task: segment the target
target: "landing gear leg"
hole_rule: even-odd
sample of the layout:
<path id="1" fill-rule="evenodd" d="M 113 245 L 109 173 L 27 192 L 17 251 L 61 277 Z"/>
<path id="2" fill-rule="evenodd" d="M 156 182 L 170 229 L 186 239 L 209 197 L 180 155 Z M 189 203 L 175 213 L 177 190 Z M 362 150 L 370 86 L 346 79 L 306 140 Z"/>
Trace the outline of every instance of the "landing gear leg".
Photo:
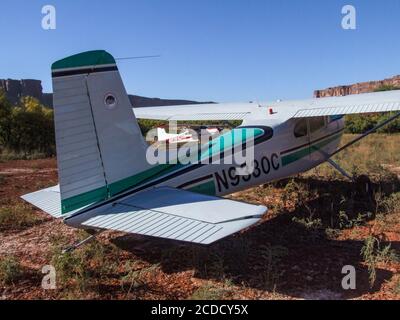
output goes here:
<path id="1" fill-rule="evenodd" d="M 326 161 L 330 164 L 338 171 L 344 176 L 349 179 L 356 184 L 356 188 L 359 193 L 369 195 L 371 198 L 373 191 L 372 183 L 370 179 L 367 175 L 362 175 L 355 177 L 346 172 L 346 171 L 335 162 L 331 159 L 329 159 Z"/>
<path id="2" fill-rule="evenodd" d="M 348 178 L 354 182 L 358 182 L 362 187 L 363 191 L 371 198 L 373 197 L 373 191 L 372 184 L 368 176 L 360 176 L 356 179 L 350 175 L 342 168 L 336 163 L 332 159 L 333 156 L 339 153 L 354 144 L 383 127 L 400 117 L 400 112 L 397 113 L 368 131 L 354 139 L 338 149 L 336 151 L 329 155 L 329 159 L 326 161 L 329 163 L 343 175 Z"/>
<path id="3" fill-rule="evenodd" d="M 349 174 L 338 164 L 334 161 L 332 159 L 328 159 L 327 162 L 332 165 L 335 169 L 341 173 L 341 174 L 349 179 L 354 182 L 355 181 L 354 177 Z"/>

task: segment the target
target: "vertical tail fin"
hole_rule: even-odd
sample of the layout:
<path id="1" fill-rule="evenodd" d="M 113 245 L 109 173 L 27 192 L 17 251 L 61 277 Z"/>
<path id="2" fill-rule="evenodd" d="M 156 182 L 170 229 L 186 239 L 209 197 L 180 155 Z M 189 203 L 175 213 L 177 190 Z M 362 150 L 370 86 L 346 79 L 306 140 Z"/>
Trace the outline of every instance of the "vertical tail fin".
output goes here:
<path id="1" fill-rule="evenodd" d="M 64 214 L 101 201 L 138 183 L 146 177 L 146 171 L 150 166 L 146 160 L 146 149 L 147 145 L 143 138 L 121 78 L 114 58 L 108 53 L 104 51 L 90 51 L 71 56 L 56 62 L 52 66 L 57 156 L 62 207 L 62 213 Z"/>

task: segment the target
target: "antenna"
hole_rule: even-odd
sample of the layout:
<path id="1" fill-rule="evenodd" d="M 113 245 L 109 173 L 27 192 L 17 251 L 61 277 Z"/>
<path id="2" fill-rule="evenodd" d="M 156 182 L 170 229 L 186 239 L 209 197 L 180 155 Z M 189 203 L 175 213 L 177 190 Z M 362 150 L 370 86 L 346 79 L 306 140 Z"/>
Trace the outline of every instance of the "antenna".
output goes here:
<path id="1" fill-rule="evenodd" d="M 139 56 L 127 57 L 123 57 L 117 58 L 114 60 L 130 60 L 141 59 L 154 58 L 158 58 L 162 56 L 160 55 L 149 55 L 145 56 Z"/>

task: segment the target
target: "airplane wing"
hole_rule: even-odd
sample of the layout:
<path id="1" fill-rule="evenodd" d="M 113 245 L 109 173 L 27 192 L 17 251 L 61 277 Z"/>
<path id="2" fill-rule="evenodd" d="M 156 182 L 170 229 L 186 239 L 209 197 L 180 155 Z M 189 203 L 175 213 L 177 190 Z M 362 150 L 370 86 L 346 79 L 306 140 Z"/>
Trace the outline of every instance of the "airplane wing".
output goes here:
<path id="1" fill-rule="evenodd" d="M 169 120 L 245 120 L 255 113 L 258 118 L 259 111 L 263 108 L 273 108 L 273 111 L 279 113 L 283 112 L 289 118 L 298 118 L 337 115 L 355 114 L 372 113 L 376 113 L 400 110 L 400 90 L 379 92 L 352 95 L 341 97 L 332 97 L 301 100 L 270 102 L 264 102 L 259 104 L 249 103 L 200 104 L 194 105 L 136 108 L 133 109 L 136 117 L 140 119 Z M 267 111 L 260 115 L 267 115 Z"/>
<path id="2" fill-rule="evenodd" d="M 325 116 L 342 115 L 356 114 L 375 113 L 394 111 L 400 111 L 400 90 L 396 90 L 394 91 L 390 91 L 361 94 L 352 95 L 341 97 L 337 97 L 321 98 L 294 102 L 287 104 L 288 107 L 292 106 L 295 110 L 292 118 L 299 118 Z"/>
<path id="3" fill-rule="evenodd" d="M 66 221 L 68 225 L 100 229 L 108 229 L 117 231 L 202 244 L 209 244 L 257 223 L 266 211 L 266 207 L 253 205 L 222 198 L 215 197 L 167 187 L 161 187 L 134 194 L 126 198 L 101 207 L 92 211 L 67 218 Z"/>
<path id="4" fill-rule="evenodd" d="M 250 103 L 227 103 L 223 104 L 207 104 L 185 105 L 174 106 L 152 107 L 134 108 L 133 110 L 136 118 L 141 119 L 166 120 L 176 120 L 174 121 L 192 120 L 244 120 L 257 105 Z"/>

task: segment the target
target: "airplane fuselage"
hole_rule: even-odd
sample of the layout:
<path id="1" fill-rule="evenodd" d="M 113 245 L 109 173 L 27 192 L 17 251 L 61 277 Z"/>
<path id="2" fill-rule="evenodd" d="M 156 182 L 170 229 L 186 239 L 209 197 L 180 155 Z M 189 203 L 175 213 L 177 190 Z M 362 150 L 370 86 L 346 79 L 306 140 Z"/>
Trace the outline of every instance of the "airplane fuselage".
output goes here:
<path id="1" fill-rule="evenodd" d="M 209 195 L 224 196 L 253 187 L 292 176 L 309 170 L 325 162 L 338 147 L 344 130 L 344 122 L 342 118 L 331 119 L 327 117 L 322 117 L 312 122 L 305 119 L 297 120 L 293 119 L 276 125 L 264 126 L 266 137 L 255 141 L 254 146 L 254 169 L 250 175 L 235 175 L 237 164 L 195 164 L 184 166 L 177 165 L 169 174 L 162 175 L 138 186 L 132 188 L 108 200 L 110 202 L 122 199 L 135 193 L 157 187 L 171 187 Z M 79 213 L 76 220 L 74 216 L 66 219 L 66 223 L 75 227 L 80 227 Z M 260 123 L 254 127 L 263 127 Z M 251 127 L 248 123 L 246 126 Z"/>
<path id="2" fill-rule="evenodd" d="M 323 126 L 312 132 L 308 120 L 291 120 L 271 128 L 273 132 L 273 136 L 258 144 L 256 143 L 254 149 L 254 169 L 251 175 L 236 175 L 237 164 L 211 164 L 200 167 L 171 179 L 166 183 L 168 186 L 182 188 L 186 190 L 213 195 L 222 196 L 247 189 L 256 186 L 295 175 L 309 170 L 326 161 L 329 157 L 339 146 L 344 129 L 344 122 L 341 116 L 331 122 L 328 117 L 320 118 L 324 121 Z M 306 125 L 306 134 L 299 133 L 295 136 L 295 127 L 299 125 L 300 121 L 304 121 Z"/>

